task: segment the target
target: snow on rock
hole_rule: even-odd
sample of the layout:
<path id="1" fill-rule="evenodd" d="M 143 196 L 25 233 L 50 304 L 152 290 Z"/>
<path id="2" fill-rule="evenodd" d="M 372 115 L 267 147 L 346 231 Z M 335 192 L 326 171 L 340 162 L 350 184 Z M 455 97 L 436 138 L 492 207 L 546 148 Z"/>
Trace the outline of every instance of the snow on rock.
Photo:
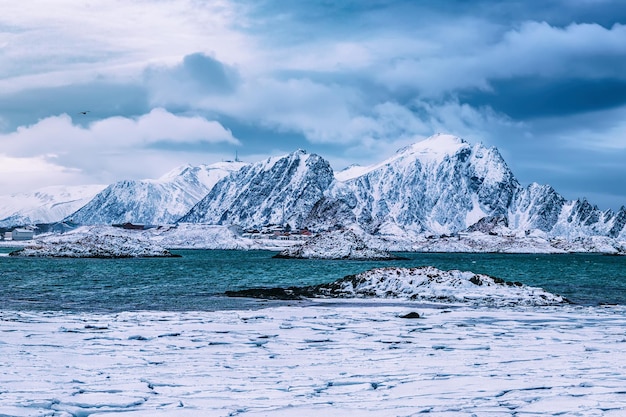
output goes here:
<path id="1" fill-rule="evenodd" d="M 445 302 L 459 302 L 477 305 L 491 305 L 495 306 L 512 305 L 539 306 L 561 304 L 568 302 L 562 297 L 548 292 L 540 288 L 530 287 L 517 282 L 507 282 L 501 279 L 473 272 L 456 270 L 444 271 L 431 266 L 415 268 L 377 268 L 355 275 L 350 275 L 332 283 L 310 287 L 311 293 L 321 296 L 346 298 L 361 297 L 390 298 L 405 298 L 413 300 Z"/>
<path id="2" fill-rule="evenodd" d="M 574 239 L 554 238 L 550 240 L 551 245 L 556 248 L 571 253 L 600 253 L 614 255 L 626 255 L 626 242 L 617 240 L 602 236 L 591 236 L 587 237 L 579 237 Z"/>
<path id="3" fill-rule="evenodd" d="M 434 238 L 426 238 L 415 241 L 411 247 L 406 250 L 421 252 L 448 252 L 471 253 L 566 253 L 569 252 L 561 247 L 554 246 L 550 241 L 544 238 L 535 236 L 518 237 L 516 236 L 506 236 L 486 234 L 479 232 L 473 232 L 468 234 L 453 236 L 445 236 Z M 575 252 L 593 252 L 590 250 L 582 250 L 586 248 L 579 247 L 580 250 Z"/>
<path id="4" fill-rule="evenodd" d="M 376 260 L 393 260 L 402 259 L 384 250 L 369 247 L 367 243 L 353 231 L 348 229 L 322 233 L 299 245 L 288 248 L 279 253 L 274 257 L 281 258 L 324 259 Z"/>
<path id="5" fill-rule="evenodd" d="M 35 257 L 93 258 L 121 258 L 144 257 L 169 257 L 176 256 L 167 250 L 144 239 L 122 234 L 77 234 L 60 235 L 49 239 L 10 253 L 10 256 Z"/>
<path id="6" fill-rule="evenodd" d="M 181 223 L 175 226 L 153 229 L 142 232 L 145 237 L 158 244 L 167 248 L 186 249 L 210 249 L 233 250 L 247 250 L 255 248 L 251 240 L 242 238 L 237 232 L 226 226 L 199 224 Z"/>

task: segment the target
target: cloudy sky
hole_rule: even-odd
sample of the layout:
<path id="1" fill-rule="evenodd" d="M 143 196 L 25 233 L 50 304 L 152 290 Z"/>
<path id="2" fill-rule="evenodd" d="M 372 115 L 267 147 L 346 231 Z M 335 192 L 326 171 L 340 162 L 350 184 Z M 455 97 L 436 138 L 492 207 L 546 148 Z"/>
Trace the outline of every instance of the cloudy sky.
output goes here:
<path id="1" fill-rule="evenodd" d="M 439 132 L 452 133 L 474 143 L 497 146 L 522 184 L 549 183 L 568 199 L 587 198 L 602 209 L 626 206 L 626 2 L 619 0 L 545 0 L 541 1 L 449 0 L 389 1 L 189 0 L 28 0 L 3 3 L 0 18 L 0 195 L 58 184 L 105 184 L 122 179 L 154 178 L 183 163 L 210 163 L 235 157 L 249 162 L 302 148 L 326 157 L 337 170 L 353 163 L 368 164 L 392 155 L 396 149 Z"/>

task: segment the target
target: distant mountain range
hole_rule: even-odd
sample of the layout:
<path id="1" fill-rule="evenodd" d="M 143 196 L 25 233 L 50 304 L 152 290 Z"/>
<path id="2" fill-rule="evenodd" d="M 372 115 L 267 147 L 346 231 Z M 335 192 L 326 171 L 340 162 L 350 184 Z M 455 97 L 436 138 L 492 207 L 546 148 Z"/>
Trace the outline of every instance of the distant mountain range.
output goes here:
<path id="1" fill-rule="evenodd" d="M 246 165 L 240 162 L 222 162 L 218 164 L 194 166 L 186 165 L 176 169 L 155 180 L 127 181 L 120 181 L 109 186 L 95 196 L 91 201 L 74 213 L 67 216 L 67 220 L 80 224 L 109 224 L 122 223 L 163 224 L 174 223 L 184 215 L 222 179 Z"/>
<path id="2" fill-rule="evenodd" d="M 7 227 L 40 223 L 50 223 L 59 221 L 82 207 L 95 197 L 107 185 L 89 185 L 85 186 L 56 186 L 43 188 L 30 193 L 18 193 L 0 196 L 0 227 Z"/>
<path id="3" fill-rule="evenodd" d="M 448 235 L 466 231 L 478 230 L 486 233 L 541 234 L 546 237 L 561 236 L 570 239 L 587 236 L 605 236 L 626 240 L 626 209 L 602 211 L 585 200 L 567 201 L 550 186 L 533 183 L 525 187 L 520 185 L 496 148 L 486 148 L 481 144 L 471 145 L 462 139 L 448 135 L 437 135 L 400 150 L 389 159 L 368 167 L 356 166 L 334 173 L 328 162 L 320 156 L 299 150 L 290 154 L 251 164 L 235 163 L 182 167 L 157 180 L 124 181 L 108 186 L 80 208 L 64 217 L 80 224 L 106 224 L 127 222 L 153 224 L 180 222 L 236 225 L 246 228 L 257 228 L 269 224 L 289 224 L 293 229 L 306 227 L 317 230 L 354 226 L 372 234 L 385 236 Z M 16 210 L 11 216 L 16 219 L 26 211 Z"/>

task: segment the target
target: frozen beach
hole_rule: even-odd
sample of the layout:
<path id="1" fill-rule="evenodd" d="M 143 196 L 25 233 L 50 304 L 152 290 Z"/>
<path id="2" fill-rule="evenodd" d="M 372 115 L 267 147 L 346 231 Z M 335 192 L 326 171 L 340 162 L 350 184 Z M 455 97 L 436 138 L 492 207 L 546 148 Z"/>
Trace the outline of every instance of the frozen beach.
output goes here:
<path id="1" fill-rule="evenodd" d="M 626 310 L 623 306 L 589 307 L 565 306 L 496 308 L 425 304 L 396 300 L 324 300 L 248 311 L 80 313 L 0 312 L 0 415 L 17 416 L 265 416 L 409 416 L 424 413 L 439 416 L 625 416 L 626 412 Z M 410 312 L 418 312 L 421 318 L 409 319 L 400 317 Z"/>

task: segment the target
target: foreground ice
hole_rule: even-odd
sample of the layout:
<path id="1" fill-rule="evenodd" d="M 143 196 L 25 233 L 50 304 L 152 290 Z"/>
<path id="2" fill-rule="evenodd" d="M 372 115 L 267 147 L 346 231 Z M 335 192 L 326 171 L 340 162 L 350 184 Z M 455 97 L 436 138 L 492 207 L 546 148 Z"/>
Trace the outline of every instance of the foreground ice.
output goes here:
<path id="1" fill-rule="evenodd" d="M 0 312 L 0 415 L 21 416 L 89 416 L 93 417 L 178 416 L 310 416 L 333 415 L 374 416 L 410 416 L 425 413 L 438 416 L 626 416 L 626 309 L 622 307 L 583 307 L 499 308 L 443 307 L 406 302 L 342 300 L 248 311 L 190 312 L 131 312 L 107 315 L 9 312 Z M 420 312 L 420 319 L 400 318 L 410 311 Z"/>

